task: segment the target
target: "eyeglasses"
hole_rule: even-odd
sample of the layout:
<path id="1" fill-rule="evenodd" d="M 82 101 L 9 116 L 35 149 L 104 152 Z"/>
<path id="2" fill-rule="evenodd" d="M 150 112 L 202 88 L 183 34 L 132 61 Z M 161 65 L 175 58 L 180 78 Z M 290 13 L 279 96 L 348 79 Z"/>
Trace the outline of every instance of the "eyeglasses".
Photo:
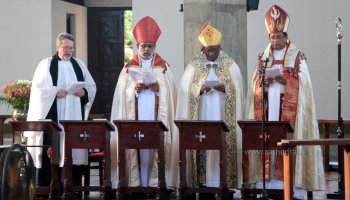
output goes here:
<path id="1" fill-rule="evenodd" d="M 145 49 L 146 47 L 151 48 L 153 48 L 155 45 L 151 43 L 143 43 L 145 44 L 140 44 L 141 48 Z"/>
<path id="2" fill-rule="evenodd" d="M 59 47 L 66 51 L 68 50 L 73 51 L 75 50 L 75 48 L 71 46 L 61 46 Z"/>
<path id="3" fill-rule="evenodd" d="M 283 35 L 277 35 L 269 37 L 273 40 L 279 40 L 285 38 L 285 36 Z"/>

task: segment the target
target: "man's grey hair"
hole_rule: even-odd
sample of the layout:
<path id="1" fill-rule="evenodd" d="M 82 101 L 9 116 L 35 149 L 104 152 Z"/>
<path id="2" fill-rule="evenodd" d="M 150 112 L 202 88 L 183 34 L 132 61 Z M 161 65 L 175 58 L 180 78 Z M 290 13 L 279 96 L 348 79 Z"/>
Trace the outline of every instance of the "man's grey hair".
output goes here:
<path id="1" fill-rule="evenodd" d="M 66 39 L 70 40 L 74 42 L 75 40 L 74 36 L 70 35 L 72 34 L 66 33 L 60 33 L 57 37 L 56 42 L 56 46 L 59 47 L 60 43 L 61 45 L 62 40 Z"/>

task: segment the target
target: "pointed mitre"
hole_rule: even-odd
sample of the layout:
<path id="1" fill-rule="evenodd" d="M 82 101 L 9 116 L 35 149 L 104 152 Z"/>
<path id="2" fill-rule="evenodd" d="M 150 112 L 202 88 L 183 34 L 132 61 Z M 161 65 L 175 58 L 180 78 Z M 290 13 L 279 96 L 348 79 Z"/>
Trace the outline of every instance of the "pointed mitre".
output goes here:
<path id="1" fill-rule="evenodd" d="M 202 45 L 203 46 L 205 47 L 219 45 L 221 41 L 222 35 L 220 31 L 219 31 L 208 23 L 206 23 L 202 28 L 202 29 L 198 37 L 199 40 Z"/>
<path id="2" fill-rule="evenodd" d="M 265 16 L 265 25 L 269 34 L 271 33 L 282 32 L 287 32 L 288 27 L 289 23 L 289 19 L 288 15 L 283 9 L 276 5 L 273 5 L 267 12 Z"/>
<path id="3" fill-rule="evenodd" d="M 133 30 L 133 34 L 138 44 L 141 43 L 152 43 L 156 44 L 157 41 L 160 35 L 161 31 L 158 25 L 153 18 L 147 16 L 143 18 L 135 25 L 135 26 Z"/>

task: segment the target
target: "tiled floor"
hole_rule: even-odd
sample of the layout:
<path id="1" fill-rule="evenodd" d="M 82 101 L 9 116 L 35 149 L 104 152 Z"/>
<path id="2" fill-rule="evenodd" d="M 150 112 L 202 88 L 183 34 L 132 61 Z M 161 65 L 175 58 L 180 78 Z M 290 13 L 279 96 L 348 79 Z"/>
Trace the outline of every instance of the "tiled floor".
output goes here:
<path id="1" fill-rule="evenodd" d="M 331 172 L 327 172 L 326 174 L 326 178 L 327 190 L 325 191 L 314 191 L 313 194 L 313 199 L 322 200 L 327 199 L 327 194 L 336 192 L 338 189 L 338 182 L 337 184 L 338 178 L 338 173 L 333 171 Z M 100 199 L 100 195 L 99 192 L 91 192 L 89 196 L 84 199 L 91 200 L 95 200 Z M 98 176 L 96 176 L 96 173 L 92 172 L 91 183 L 91 184 L 95 185 L 98 184 Z M 172 199 L 176 200 L 180 198 L 175 195 L 174 194 Z M 241 198 L 237 198 L 235 199 L 239 199 Z"/>

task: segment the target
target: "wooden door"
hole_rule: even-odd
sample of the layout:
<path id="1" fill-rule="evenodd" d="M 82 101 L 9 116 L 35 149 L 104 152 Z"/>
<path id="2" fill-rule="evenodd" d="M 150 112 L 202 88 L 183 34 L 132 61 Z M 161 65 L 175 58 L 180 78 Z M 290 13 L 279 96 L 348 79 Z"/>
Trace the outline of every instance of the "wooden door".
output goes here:
<path id="1" fill-rule="evenodd" d="M 117 8 L 88 8 L 88 68 L 96 83 L 97 87 L 97 91 L 94 103 L 90 114 L 101 114 L 110 113 L 111 111 L 113 96 L 119 74 L 124 65 L 124 28 L 123 9 Z"/>

